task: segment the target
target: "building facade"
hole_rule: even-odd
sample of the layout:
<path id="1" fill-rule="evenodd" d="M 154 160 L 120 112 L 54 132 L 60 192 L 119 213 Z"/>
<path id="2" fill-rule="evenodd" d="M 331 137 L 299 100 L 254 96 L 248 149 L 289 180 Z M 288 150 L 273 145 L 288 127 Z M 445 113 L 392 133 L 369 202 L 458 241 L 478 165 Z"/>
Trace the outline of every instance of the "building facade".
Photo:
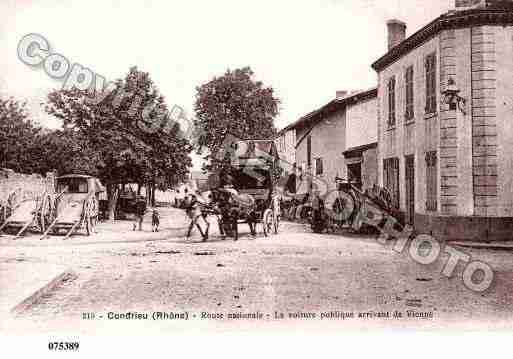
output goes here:
<path id="1" fill-rule="evenodd" d="M 293 164 L 296 162 L 295 155 L 296 133 L 296 129 L 287 127 L 279 131 L 276 142 L 276 145 L 280 159 L 288 163 Z"/>
<path id="2" fill-rule="evenodd" d="M 296 191 L 300 196 L 314 191 L 325 193 L 335 190 L 335 177 L 346 179 L 350 178 L 356 183 L 363 187 L 371 186 L 377 182 L 376 144 L 377 136 L 377 89 L 354 92 L 350 94 L 338 92 L 336 98 L 320 108 L 304 116 L 290 126 L 289 129 L 294 129 L 296 136 L 295 154 L 296 172 Z"/>
<path id="3" fill-rule="evenodd" d="M 354 97 L 347 107 L 346 112 L 346 148 L 343 153 L 346 170 L 346 178 L 357 184 L 363 189 L 368 189 L 373 187 L 377 182 L 378 175 L 377 160 L 377 89 L 362 92 Z"/>
<path id="4" fill-rule="evenodd" d="M 513 54 L 513 9 L 511 1 L 457 1 L 455 9 L 439 17 L 409 37 L 405 39 L 406 24 L 396 20 L 388 21 L 389 51 L 372 65 L 378 74 L 378 170 L 380 184 L 388 188 L 409 223 L 414 225 L 418 232 L 430 234 L 441 239 L 460 239 L 487 240 L 509 238 L 513 229 L 513 187 L 511 181 L 513 174 Z"/>

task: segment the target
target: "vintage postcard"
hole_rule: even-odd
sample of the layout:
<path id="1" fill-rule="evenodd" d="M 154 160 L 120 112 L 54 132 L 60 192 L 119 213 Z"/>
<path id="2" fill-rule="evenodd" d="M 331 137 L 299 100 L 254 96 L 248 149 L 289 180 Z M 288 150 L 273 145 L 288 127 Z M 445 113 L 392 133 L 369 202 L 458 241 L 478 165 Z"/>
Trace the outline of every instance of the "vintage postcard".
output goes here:
<path id="1" fill-rule="evenodd" d="M 299 331 L 307 338 L 294 341 L 299 356 L 322 355 L 297 346 L 320 334 L 360 346 L 381 342 L 365 335 L 427 332 L 440 335 L 513 330 L 513 116 L 513 0 L 287 0 L 237 1 L 1 0 L 0 17 L 0 340 L 21 352 L 52 356 L 55 352 L 86 353 L 107 337 L 118 335 L 128 357 L 150 342 L 155 349 L 187 343 L 188 347 L 216 345 L 215 335 L 225 333 L 247 351 L 256 342 L 273 343 L 277 337 Z M 379 350 L 373 355 L 409 355 Z M 386 343 L 400 341 L 394 335 Z"/>

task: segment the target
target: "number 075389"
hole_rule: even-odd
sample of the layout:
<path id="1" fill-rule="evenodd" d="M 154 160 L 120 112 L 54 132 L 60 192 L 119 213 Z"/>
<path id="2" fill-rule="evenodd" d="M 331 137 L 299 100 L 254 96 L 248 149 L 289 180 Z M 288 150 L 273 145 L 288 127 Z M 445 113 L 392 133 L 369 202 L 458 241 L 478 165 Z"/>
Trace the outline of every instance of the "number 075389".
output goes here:
<path id="1" fill-rule="evenodd" d="M 51 351 L 77 351 L 79 348 L 79 342 L 49 342 L 48 345 L 48 349 Z"/>

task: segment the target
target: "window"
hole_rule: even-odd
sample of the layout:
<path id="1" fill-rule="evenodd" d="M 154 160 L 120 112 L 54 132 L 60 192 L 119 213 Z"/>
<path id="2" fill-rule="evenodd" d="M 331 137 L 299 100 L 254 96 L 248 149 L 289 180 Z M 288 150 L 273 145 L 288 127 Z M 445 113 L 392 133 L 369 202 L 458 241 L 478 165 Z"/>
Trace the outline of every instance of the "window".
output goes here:
<path id="1" fill-rule="evenodd" d="M 409 66 L 406 70 L 405 77 L 405 91 L 406 99 L 405 118 L 408 122 L 414 118 L 414 92 L 413 81 L 414 71 L 413 66 Z"/>
<path id="2" fill-rule="evenodd" d="M 384 187 L 388 189 L 392 197 L 392 204 L 395 208 L 399 208 L 399 158 L 389 158 L 384 160 L 384 177 L 383 179 L 384 183 Z"/>
<path id="3" fill-rule="evenodd" d="M 390 126 L 394 126 L 396 122 L 395 115 L 395 110 L 396 106 L 395 101 L 396 103 L 395 94 L 395 77 L 393 77 L 389 79 L 388 84 L 388 125 Z"/>
<path id="4" fill-rule="evenodd" d="M 436 211 L 437 209 L 437 155 L 436 151 L 431 151 L 426 153 L 426 200 L 426 210 L 431 211 Z"/>
<path id="5" fill-rule="evenodd" d="M 435 113 L 437 106 L 437 97 L 436 88 L 437 84 L 436 79 L 436 52 L 426 57 L 425 63 L 426 73 L 426 108 L 425 106 L 426 113 Z"/>
<path id="6" fill-rule="evenodd" d="M 322 158 L 317 158 L 315 162 L 315 174 L 318 175 L 322 175 L 323 173 L 323 162 Z"/>
<path id="7" fill-rule="evenodd" d="M 357 187 L 361 189 L 362 187 L 362 172 L 361 163 L 356 163 L 347 165 L 348 181 L 353 184 Z"/>
<path id="8" fill-rule="evenodd" d="M 64 178 L 58 180 L 58 193 L 66 191 L 68 193 L 88 193 L 88 184 L 87 179 L 81 178 Z"/>

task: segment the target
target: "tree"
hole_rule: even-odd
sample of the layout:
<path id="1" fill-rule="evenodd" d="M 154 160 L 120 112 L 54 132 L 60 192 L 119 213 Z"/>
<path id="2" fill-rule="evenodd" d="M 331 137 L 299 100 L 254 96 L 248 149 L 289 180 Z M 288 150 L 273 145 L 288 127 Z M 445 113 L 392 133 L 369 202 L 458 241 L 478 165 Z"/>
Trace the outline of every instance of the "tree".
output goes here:
<path id="1" fill-rule="evenodd" d="M 27 117 L 26 104 L 18 101 L 12 98 L 6 99 L 0 98 L 0 167 L 9 168 L 15 171 L 23 173 L 31 173 L 37 165 L 32 156 L 32 151 L 37 143 L 36 139 L 40 129 L 31 122 Z"/>
<path id="2" fill-rule="evenodd" d="M 198 154 L 204 149 L 208 149 L 208 155 L 204 157 L 208 162 L 205 169 L 219 174 L 228 169 L 228 159 L 218 155 L 226 150 L 223 147 L 225 138 L 229 135 L 242 139 L 273 139 L 276 134 L 274 119 L 279 113 L 279 101 L 274 95 L 274 90 L 270 87 L 264 87 L 263 82 L 253 80 L 254 72 L 248 67 L 232 71 L 228 69 L 222 77 L 216 77 L 209 82 L 197 87 L 196 99 L 194 108 L 196 116 L 194 123 L 197 133 Z"/>
<path id="3" fill-rule="evenodd" d="M 36 141 L 37 145 L 34 148 L 31 155 L 33 159 L 37 164 L 34 168 L 35 172 L 43 174 L 53 170 L 59 175 L 74 173 L 75 174 L 86 174 L 96 176 L 98 175 L 98 168 L 102 166 L 102 161 L 98 152 L 91 148 L 87 140 L 74 131 L 69 129 L 65 130 L 42 130 L 38 135 Z"/>
<path id="4" fill-rule="evenodd" d="M 110 198 L 116 198 L 114 194 L 120 184 L 132 182 L 145 185 L 152 193 L 159 182 L 163 188 L 168 187 L 185 178 L 192 163 L 189 155 L 192 150 L 190 143 L 179 135 L 179 126 L 171 120 L 165 100 L 148 74 L 132 67 L 124 79 L 116 80 L 114 90 L 99 94 L 100 101 L 93 100 L 90 92 L 73 89 L 56 90 L 49 94 L 47 112 L 63 120 L 65 129 L 73 131 L 86 140 L 88 148 L 97 152 L 100 160 L 97 165 L 99 178 L 106 183 Z"/>

